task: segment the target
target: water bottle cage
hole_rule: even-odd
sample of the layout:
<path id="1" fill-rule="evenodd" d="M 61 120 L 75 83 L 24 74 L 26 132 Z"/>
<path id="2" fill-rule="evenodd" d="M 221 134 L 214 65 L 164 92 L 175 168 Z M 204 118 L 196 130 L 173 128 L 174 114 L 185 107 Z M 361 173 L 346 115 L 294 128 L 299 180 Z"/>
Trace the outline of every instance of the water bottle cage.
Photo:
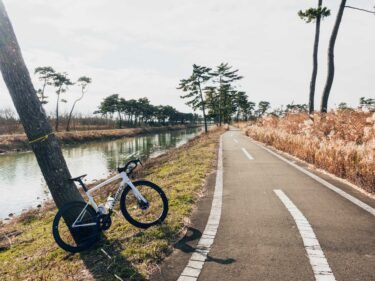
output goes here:
<path id="1" fill-rule="evenodd" d="M 107 210 L 111 210 L 114 206 L 114 203 L 115 199 L 111 196 L 110 195 L 107 199 L 107 201 L 105 205 L 105 206 Z"/>

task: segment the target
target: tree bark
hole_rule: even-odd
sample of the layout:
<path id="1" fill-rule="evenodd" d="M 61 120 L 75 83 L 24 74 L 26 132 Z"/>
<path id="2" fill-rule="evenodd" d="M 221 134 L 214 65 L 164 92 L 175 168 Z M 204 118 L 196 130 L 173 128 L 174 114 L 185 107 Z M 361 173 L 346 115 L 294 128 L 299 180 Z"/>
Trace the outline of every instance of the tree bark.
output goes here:
<path id="1" fill-rule="evenodd" d="M 219 124 L 220 128 L 222 125 L 222 115 L 221 102 L 221 98 L 222 84 L 222 80 L 220 76 L 219 87 Z"/>
<path id="2" fill-rule="evenodd" d="M 43 87 L 41 93 L 41 100 L 40 100 L 43 105 L 45 97 L 44 94 L 47 83 L 47 77 L 44 81 Z"/>
<path id="3" fill-rule="evenodd" d="M 320 12 L 317 16 L 316 20 L 315 37 L 314 41 L 313 60 L 313 68 L 311 80 L 310 84 L 309 103 L 309 112 L 311 115 L 314 111 L 314 100 L 315 92 L 316 80 L 318 69 L 318 50 L 320 33 L 320 29 L 321 17 Z M 322 7 L 322 0 L 318 0 L 318 9 Z"/>
<path id="4" fill-rule="evenodd" d="M 16 37 L 2 1 L 0 0 L 0 69 L 4 79 L 27 136 L 30 141 L 35 140 L 43 136 L 49 136 L 42 140 L 31 143 L 31 147 L 35 155 L 44 177 L 57 207 L 61 207 L 68 202 L 76 200 L 83 200 L 79 192 L 73 183 L 68 180 L 71 177 L 57 139 L 52 133 L 52 129 L 48 121 L 44 110 L 36 94 L 36 92 L 32 84 L 29 72 L 26 67 Z"/>
<path id="5" fill-rule="evenodd" d="M 58 98 L 57 96 L 56 111 L 56 118 L 55 127 L 55 131 L 58 132 L 59 124 L 59 105 L 60 99 L 61 87 L 60 87 L 57 93 Z"/>
<path id="6" fill-rule="evenodd" d="M 199 86 L 200 95 L 202 104 L 202 111 L 204 120 L 205 132 L 206 133 L 208 133 L 207 120 L 205 112 L 205 103 L 202 92 L 200 84 L 200 82 L 198 86 Z"/>
<path id="7" fill-rule="evenodd" d="M 122 120 L 120 111 L 118 111 L 119 123 L 119 129 L 123 128 L 122 127 Z"/>
<path id="8" fill-rule="evenodd" d="M 327 112 L 328 104 L 328 100 L 331 89 L 333 82 L 335 69 L 334 60 L 334 50 L 335 44 L 339 29 L 342 19 L 344 10 L 345 8 L 346 0 L 342 0 L 340 5 L 336 19 L 330 39 L 329 43 L 328 54 L 328 71 L 327 78 L 322 97 L 321 105 L 320 109 L 322 113 L 326 113 Z"/>

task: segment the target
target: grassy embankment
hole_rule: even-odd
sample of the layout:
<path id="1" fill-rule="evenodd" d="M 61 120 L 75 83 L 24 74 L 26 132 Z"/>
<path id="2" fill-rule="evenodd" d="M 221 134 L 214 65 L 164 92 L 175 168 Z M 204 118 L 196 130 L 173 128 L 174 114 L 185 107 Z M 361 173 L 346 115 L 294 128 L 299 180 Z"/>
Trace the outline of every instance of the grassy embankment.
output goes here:
<path id="1" fill-rule="evenodd" d="M 220 130 L 213 130 L 207 135 L 201 135 L 183 146 L 154 159 L 150 159 L 136 177 L 149 179 L 161 186 L 168 196 L 170 209 L 166 221 L 163 225 L 144 230 L 140 230 L 127 223 L 118 209 L 113 216 L 113 225 L 104 235 L 103 239 L 93 249 L 83 253 L 72 255 L 60 249 L 54 242 L 51 231 L 52 220 L 57 210 L 51 204 L 42 210 L 32 210 L 7 224 L 0 224 L 0 280 L 119 280 L 115 275 L 124 280 L 144 280 L 163 258 L 171 251 L 173 243 L 181 236 L 195 203 L 203 192 L 202 188 L 206 177 L 215 167 L 219 136 L 224 131 Z M 96 197 L 104 200 L 109 192 L 97 193 Z M 110 189 L 115 189 L 118 185 L 113 185 Z M 111 258 L 106 255 L 101 249 L 108 253 Z"/>
<path id="2" fill-rule="evenodd" d="M 283 118 L 270 117 L 264 118 L 256 122 L 239 125 L 248 135 L 254 139 L 272 146 L 279 150 L 286 152 L 339 177 L 348 180 L 362 188 L 368 192 L 375 193 L 375 114 L 352 111 L 345 111 L 341 112 L 331 112 L 324 116 L 315 113 L 312 121 L 307 114 L 290 114 Z"/>
<path id="3" fill-rule="evenodd" d="M 92 141 L 109 140 L 116 139 L 124 137 L 132 137 L 138 135 L 154 133 L 163 132 L 174 130 L 178 130 L 183 129 L 190 126 L 184 125 L 175 125 L 173 126 L 139 128 L 116 129 L 108 130 L 100 130 L 80 131 L 60 132 L 56 133 L 57 138 L 61 141 L 62 144 L 73 144 Z M 19 151 L 30 150 L 30 147 L 27 138 L 25 134 L 14 134 L 10 135 L 0 135 L 0 153 L 4 152 L 15 151 Z"/>

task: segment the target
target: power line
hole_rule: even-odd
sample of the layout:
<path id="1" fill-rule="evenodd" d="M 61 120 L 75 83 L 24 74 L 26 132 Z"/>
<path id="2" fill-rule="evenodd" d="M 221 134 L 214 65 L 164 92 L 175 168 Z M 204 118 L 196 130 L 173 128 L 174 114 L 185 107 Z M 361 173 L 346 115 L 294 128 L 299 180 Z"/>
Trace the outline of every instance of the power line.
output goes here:
<path id="1" fill-rule="evenodd" d="M 372 11 L 360 8 L 350 6 L 346 6 L 344 7 L 349 8 L 361 11 L 370 13 L 375 14 L 375 11 Z"/>

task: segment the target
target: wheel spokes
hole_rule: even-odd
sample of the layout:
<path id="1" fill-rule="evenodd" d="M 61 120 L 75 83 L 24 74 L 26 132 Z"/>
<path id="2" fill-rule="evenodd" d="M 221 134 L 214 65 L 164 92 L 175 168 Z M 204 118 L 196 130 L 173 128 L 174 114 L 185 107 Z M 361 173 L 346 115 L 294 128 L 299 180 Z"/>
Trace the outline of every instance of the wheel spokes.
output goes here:
<path id="1" fill-rule="evenodd" d="M 142 223 L 150 223 L 156 221 L 161 215 L 163 211 L 163 202 L 158 192 L 152 188 L 144 185 L 138 185 L 137 188 L 144 198 L 147 200 L 148 204 L 147 208 L 144 208 L 134 195 L 130 190 L 129 194 L 126 197 L 125 206 L 130 216 L 135 220 Z"/>

